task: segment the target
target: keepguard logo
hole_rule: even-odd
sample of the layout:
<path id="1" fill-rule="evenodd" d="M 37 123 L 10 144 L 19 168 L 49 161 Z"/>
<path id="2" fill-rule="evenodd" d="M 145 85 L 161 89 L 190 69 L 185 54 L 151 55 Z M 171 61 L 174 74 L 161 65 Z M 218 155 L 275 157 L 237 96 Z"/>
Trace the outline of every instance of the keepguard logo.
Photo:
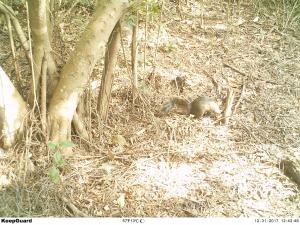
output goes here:
<path id="1" fill-rule="evenodd" d="M 3 218 L 0 220 L 2 225 L 2 223 L 7 224 L 17 224 L 28 223 L 32 223 L 32 219 L 14 219 L 16 218 L 12 219 L 7 219 Z"/>

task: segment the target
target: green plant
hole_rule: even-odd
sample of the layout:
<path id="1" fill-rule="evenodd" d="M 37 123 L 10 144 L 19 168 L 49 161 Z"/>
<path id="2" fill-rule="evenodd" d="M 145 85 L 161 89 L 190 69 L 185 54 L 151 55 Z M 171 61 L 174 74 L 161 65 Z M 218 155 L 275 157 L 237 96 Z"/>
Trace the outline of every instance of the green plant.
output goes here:
<path id="1" fill-rule="evenodd" d="M 175 51 L 177 48 L 177 41 L 175 40 L 170 40 L 165 46 L 164 50 L 169 53 Z"/>
<path id="2" fill-rule="evenodd" d="M 276 18 L 276 23 L 279 27 L 280 29 L 285 30 L 289 28 L 295 27 L 295 28 L 299 29 L 300 17 L 300 0 L 254 0 L 255 7 L 258 13 L 262 15 L 268 14 L 266 15 L 272 16 Z"/>
<path id="3" fill-rule="evenodd" d="M 77 0 L 77 5 L 84 7 L 91 7 L 93 8 L 95 4 L 95 1 L 93 0 Z M 62 1 L 62 5 L 66 7 L 71 6 L 73 4 L 74 4 L 75 1 L 73 0 L 65 0 L 67 1 Z"/>
<path id="4" fill-rule="evenodd" d="M 137 10 L 141 16 L 142 17 L 148 16 L 147 17 L 148 19 L 152 21 L 154 21 L 160 13 L 162 4 L 162 0 L 144 0 L 140 1 L 135 1 L 131 8 L 129 18 L 130 18 L 128 22 L 130 26 L 130 22 L 135 21 L 136 21 L 135 15 L 136 17 L 136 14 Z"/>
<path id="5" fill-rule="evenodd" d="M 60 169 L 62 169 L 65 164 L 65 162 L 61 153 L 60 150 L 64 148 L 74 147 L 76 145 L 70 141 L 62 141 L 64 142 L 56 143 L 50 142 L 48 143 L 48 147 L 52 152 L 53 160 L 53 164 L 51 168 L 49 169 L 48 174 L 49 178 L 55 183 L 59 183 L 60 181 Z"/>
<path id="6" fill-rule="evenodd" d="M 16 6 L 23 5 L 25 2 L 25 0 L 2 0 L 3 3 L 10 6 Z"/>

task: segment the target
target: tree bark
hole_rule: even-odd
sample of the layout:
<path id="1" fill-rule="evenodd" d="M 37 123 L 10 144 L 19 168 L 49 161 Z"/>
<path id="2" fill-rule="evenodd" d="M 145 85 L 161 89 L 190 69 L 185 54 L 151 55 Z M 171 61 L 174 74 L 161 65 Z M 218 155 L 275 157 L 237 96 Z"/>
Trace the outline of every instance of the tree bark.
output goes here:
<path id="1" fill-rule="evenodd" d="M 48 31 L 49 42 L 51 43 L 53 36 L 54 19 L 54 16 L 53 16 L 55 12 L 51 5 L 51 0 L 47 0 L 46 9 L 47 15 L 46 15 Z"/>
<path id="2" fill-rule="evenodd" d="M 27 109 L 26 104 L 6 74 L 0 66 L 0 146 L 5 149 L 13 146 L 18 139 L 19 135 L 22 134 L 24 121 L 26 115 Z"/>
<path id="3" fill-rule="evenodd" d="M 102 79 L 98 98 L 98 102 L 97 109 L 99 113 L 100 118 L 103 123 L 106 122 L 107 118 L 110 99 L 113 80 L 113 70 L 117 61 L 118 52 L 120 45 L 121 36 L 120 31 L 120 23 L 118 22 L 115 27 L 109 38 L 107 50 L 105 56 L 105 64 Z"/>
<path id="4" fill-rule="evenodd" d="M 48 62 L 47 55 L 45 54 L 42 61 L 41 76 L 41 105 L 41 118 L 42 130 L 47 140 L 46 126 L 47 128 L 47 119 L 46 115 L 47 111 L 47 83 L 47 62 Z"/>
<path id="5" fill-rule="evenodd" d="M 47 6 L 48 1 L 44 0 L 28 0 L 29 10 L 30 26 L 32 34 L 33 46 L 33 78 L 29 95 L 28 100 L 29 104 L 33 106 L 35 98 L 35 94 L 39 89 L 39 84 L 41 73 L 42 62 L 44 54 L 46 54 L 47 62 L 48 92 L 50 97 L 58 81 L 58 76 L 55 62 L 51 54 L 51 46 L 50 42 L 49 35 L 48 23 L 47 18 L 49 14 L 47 12 L 48 7 Z"/>
<path id="6" fill-rule="evenodd" d="M 68 134 L 70 133 L 71 123 L 74 114 L 80 97 L 86 85 L 90 75 L 99 56 L 103 55 L 105 50 L 105 46 L 110 35 L 114 27 L 129 4 L 128 0 L 103 0 L 98 2 L 96 10 L 93 17 L 87 27 L 70 58 L 62 70 L 61 77 L 50 102 L 48 119 L 50 140 L 54 142 L 64 141 L 69 139 Z"/>

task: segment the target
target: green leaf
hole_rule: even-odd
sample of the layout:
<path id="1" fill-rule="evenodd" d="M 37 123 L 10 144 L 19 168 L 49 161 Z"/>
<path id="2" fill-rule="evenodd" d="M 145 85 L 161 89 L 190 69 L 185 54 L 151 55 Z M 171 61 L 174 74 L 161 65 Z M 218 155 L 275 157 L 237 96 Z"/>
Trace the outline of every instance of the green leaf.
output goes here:
<path id="1" fill-rule="evenodd" d="M 62 167 L 64 165 L 64 161 L 62 157 L 62 154 L 58 151 L 56 152 L 55 152 L 54 156 L 54 160 L 55 164 L 59 167 Z"/>
<path id="2" fill-rule="evenodd" d="M 54 166 L 49 170 L 48 174 L 51 180 L 55 183 L 59 183 L 60 179 L 60 177 L 59 170 L 55 167 Z"/>
<path id="3" fill-rule="evenodd" d="M 158 14 L 160 11 L 160 5 L 156 4 L 152 5 L 152 7 L 150 9 L 151 12 L 155 14 Z"/>
<path id="4" fill-rule="evenodd" d="M 73 142 L 69 141 L 62 141 L 64 142 L 60 142 L 59 145 L 61 148 L 74 147 L 76 146 Z"/>
<path id="5" fill-rule="evenodd" d="M 52 150 L 55 150 L 58 146 L 58 144 L 57 143 L 49 142 L 48 144 L 48 148 Z"/>

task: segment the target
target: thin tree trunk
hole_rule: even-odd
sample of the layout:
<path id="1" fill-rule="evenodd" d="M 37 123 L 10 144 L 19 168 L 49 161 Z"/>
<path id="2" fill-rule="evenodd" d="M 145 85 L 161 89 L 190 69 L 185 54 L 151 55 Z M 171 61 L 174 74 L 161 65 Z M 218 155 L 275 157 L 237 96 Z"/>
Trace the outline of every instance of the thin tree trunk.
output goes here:
<path id="1" fill-rule="evenodd" d="M 132 34 L 131 53 L 131 58 L 132 76 L 132 89 L 133 103 L 134 103 L 136 98 L 137 98 L 138 85 L 137 68 L 137 60 L 138 46 L 137 42 L 138 24 L 138 12 L 137 14 L 136 23 L 133 27 Z"/>
<path id="2" fill-rule="evenodd" d="M 24 32 L 18 20 L 15 16 L 15 14 L 13 10 L 9 7 L 0 1 L 0 12 L 9 16 L 11 20 L 13 26 L 16 32 L 22 46 L 25 51 L 26 56 L 29 62 L 30 63 L 31 63 L 31 59 L 29 51 L 29 44 L 27 40 Z"/>
<path id="3" fill-rule="evenodd" d="M 91 73 L 98 58 L 104 54 L 106 43 L 115 25 L 119 20 L 125 9 L 129 7 L 129 2 L 126 0 L 104 0 L 99 1 L 93 17 L 87 27 L 70 58 L 62 70 L 61 77 L 50 102 L 48 119 L 50 140 L 56 142 L 68 140 L 68 134 L 70 133 L 71 123 L 74 114 L 81 94 L 85 88 Z"/>
<path id="4" fill-rule="evenodd" d="M 6 20 L 8 28 L 10 44 L 11 45 L 11 49 L 13 57 L 14 64 L 16 76 L 19 90 L 21 90 L 21 84 L 20 73 L 19 66 L 17 60 L 15 46 L 13 36 L 11 23 L 11 19 L 10 19 L 9 15 L 6 14 Z"/>
<path id="5" fill-rule="evenodd" d="M 46 131 L 47 123 L 46 113 L 47 107 L 47 83 L 47 63 L 48 61 L 47 56 L 45 53 L 42 61 L 41 76 L 41 116 L 42 130 L 47 140 L 47 135 Z"/>
<path id="6" fill-rule="evenodd" d="M 105 64 L 99 93 L 98 100 L 97 111 L 98 109 L 100 119 L 103 123 L 106 122 L 107 118 L 109 105 L 111 94 L 112 85 L 114 77 L 113 74 L 113 70 L 117 61 L 119 46 L 120 48 L 120 42 L 121 38 L 120 31 L 120 23 L 118 22 L 115 27 L 109 38 L 108 45 L 105 57 Z"/>
<path id="7" fill-rule="evenodd" d="M 33 45 L 33 78 L 29 95 L 28 100 L 30 105 L 33 105 L 34 101 L 34 91 L 38 94 L 40 77 L 41 77 L 41 72 L 42 62 L 44 54 L 46 54 L 47 62 L 47 77 L 49 78 L 49 82 L 48 91 L 50 97 L 56 85 L 58 80 L 58 76 L 55 62 L 51 54 L 51 46 L 49 36 L 48 24 L 47 17 L 48 13 L 47 12 L 48 7 L 46 3 L 49 2 L 44 0 L 28 0 L 29 9 L 30 25 L 32 35 Z"/>

